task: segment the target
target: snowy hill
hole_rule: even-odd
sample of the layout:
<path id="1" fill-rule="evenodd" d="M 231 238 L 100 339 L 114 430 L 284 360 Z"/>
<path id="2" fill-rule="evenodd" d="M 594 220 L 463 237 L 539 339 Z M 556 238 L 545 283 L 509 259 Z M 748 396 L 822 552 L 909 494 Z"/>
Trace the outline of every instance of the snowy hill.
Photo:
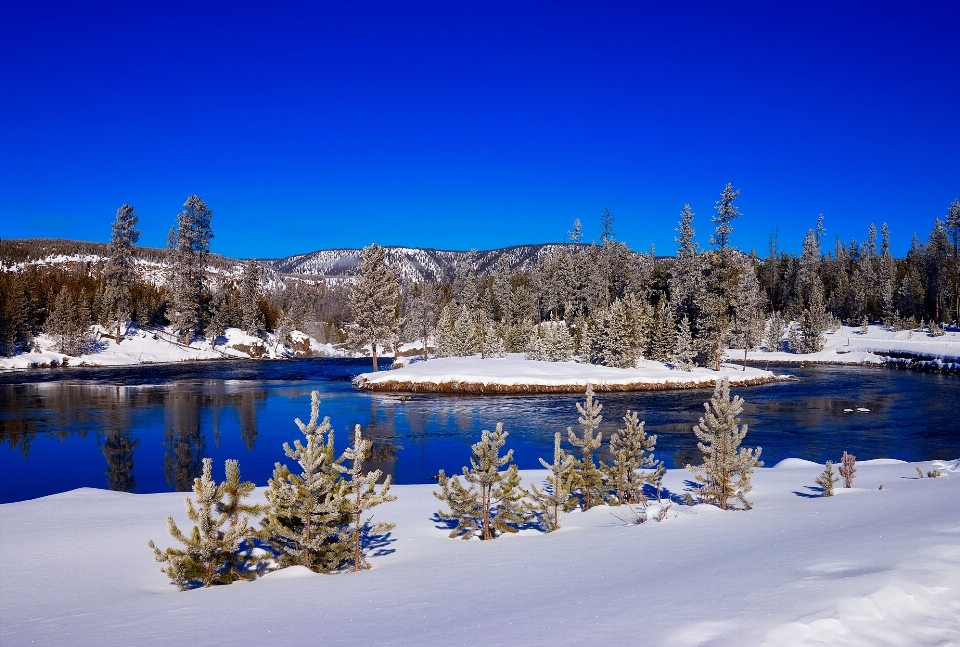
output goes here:
<path id="1" fill-rule="evenodd" d="M 435 282 L 452 279 L 459 263 L 467 257 L 468 251 L 439 250 L 403 247 L 385 247 L 387 264 L 401 279 L 417 282 L 426 280 Z M 343 278 L 357 275 L 360 269 L 362 249 L 329 249 L 278 259 L 265 259 L 261 263 L 283 274 L 297 274 L 318 275 L 330 278 Z M 507 256 L 512 271 L 529 271 L 541 256 L 568 245 L 547 243 L 543 244 L 522 245 L 476 252 L 476 269 L 479 274 L 490 271 L 502 254 Z"/>

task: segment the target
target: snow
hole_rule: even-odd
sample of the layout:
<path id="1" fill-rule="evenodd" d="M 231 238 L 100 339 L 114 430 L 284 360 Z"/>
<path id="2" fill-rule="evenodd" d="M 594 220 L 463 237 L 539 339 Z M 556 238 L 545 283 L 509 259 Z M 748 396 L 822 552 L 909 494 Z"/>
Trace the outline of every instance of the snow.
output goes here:
<path id="1" fill-rule="evenodd" d="M 604 506 L 563 515 L 561 530 L 547 535 L 532 530 L 486 542 L 451 539 L 432 517 L 438 506 L 430 485 L 394 486 L 399 499 L 376 509 L 376 519 L 398 523 L 386 554 L 372 558 L 373 570 L 356 574 L 320 575 L 289 568 L 251 582 L 178 593 L 161 572 L 145 542 L 171 545 L 164 524 L 167 513 L 186 524 L 182 493 L 142 495 L 83 489 L 29 501 L 0 505 L 0 643 L 7 645 L 143 645 L 302 644 L 306 641 L 332 645 L 573 644 L 632 645 L 943 645 L 960 640 L 960 478 L 954 462 L 859 462 L 855 488 L 832 498 L 819 497 L 812 483 L 824 466 L 790 458 L 778 467 L 756 470 L 753 511 L 727 513 L 710 506 L 673 504 L 665 521 L 630 526 L 614 518 L 626 510 Z M 678 501 L 683 499 L 690 473 L 671 469 L 663 485 Z M 915 467 L 945 471 L 942 478 L 917 478 Z M 541 480 L 546 472 L 527 471 L 524 478 Z"/>
<path id="2" fill-rule="evenodd" d="M 750 351 L 747 355 L 749 361 L 856 364 L 878 364 L 890 362 L 887 356 L 893 354 L 900 356 L 907 355 L 919 358 L 931 358 L 941 367 L 960 370 L 960 331 L 950 330 L 940 337 L 931 337 L 928 332 L 918 330 L 892 331 L 878 325 L 870 325 L 867 334 L 862 334 L 860 327 L 842 326 L 838 331 L 825 334 L 826 344 L 824 350 L 817 353 L 801 354 L 782 352 Z M 744 358 L 744 349 L 731 349 L 726 352 L 727 359 L 735 362 Z"/>
<path id="3" fill-rule="evenodd" d="M 132 326 L 121 338 L 121 343 L 117 344 L 110 331 L 94 326 L 97 333 L 93 351 L 76 357 L 57 352 L 55 340 L 42 334 L 35 339 L 41 350 L 8 357 L 0 357 L 0 369 L 27 369 L 44 366 L 63 365 L 65 360 L 68 366 L 113 366 L 236 358 L 250 358 L 250 354 L 235 347 L 239 345 L 264 347 L 264 358 L 290 357 L 294 354 L 288 350 L 276 349 L 271 335 L 266 341 L 235 328 L 228 328 L 223 336 L 217 337 L 217 346 L 213 349 L 207 340 L 194 341 L 188 346 L 182 345 L 182 339 L 165 329 L 142 330 Z M 331 357 L 344 355 L 330 344 L 323 344 L 299 331 L 295 331 L 290 335 L 295 341 L 310 340 L 311 348 L 317 355 Z"/>
<path id="4" fill-rule="evenodd" d="M 710 386 L 718 379 L 729 378 L 732 384 L 754 384 L 776 380 L 773 373 L 749 367 L 744 371 L 742 366 L 724 365 L 720 373 L 700 367 L 687 373 L 658 362 L 640 360 L 634 370 L 571 362 L 545 362 L 525 359 L 522 354 L 508 354 L 505 358 L 453 357 L 411 362 L 395 370 L 361 374 L 353 382 L 362 389 L 385 390 L 473 392 L 582 392 L 589 381 L 596 390 L 648 390 Z"/>

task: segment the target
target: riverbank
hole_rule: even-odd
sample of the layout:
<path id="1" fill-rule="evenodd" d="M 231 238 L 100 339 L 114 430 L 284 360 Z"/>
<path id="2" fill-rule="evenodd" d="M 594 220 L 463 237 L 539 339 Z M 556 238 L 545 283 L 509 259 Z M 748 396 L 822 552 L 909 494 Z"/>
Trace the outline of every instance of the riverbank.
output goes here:
<path id="1" fill-rule="evenodd" d="M 323 344 L 299 331 L 291 333 L 292 342 L 283 347 L 278 346 L 269 336 L 266 340 L 256 336 L 245 334 L 241 329 L 229 328 L 212 344 L 205 340 L 193 341 L 188 345 L 165 328 L 140 329 L 132 326 L 122 337 L 119 345 L 109 332 L 97 326 L 85 352 L 79 355 L 71 355 L 59 352 L 57 340 L 44 335 L 36 337 L 33 351 L 8 357 L 0 357 L 0 370 L 20 370 L 63 366 L 110 367 L 227 359 L 271 359 L 301 356 L 339 357 L 345 354 L 329 344 Z"/>
<path id="2" fill-rule="evenodd" d="M 454 540 L 433 517 L 439 505 L 431 485 L 394 486 L 398 501 L 376 508 L 376 519 L 398 524 L 367 572 L 320 576 L 298 568 L 284 569 L 253 582 L 180 592 L 160 573 L 145 542 L 172 545 L 164 519 L 169 514 L 187 528 L 182 493 L 138 495 L 86 489 L 0 506 L 0 643 L 7 645 L 143 645 L 296 644 L 306 636 L 330 645 L 488 644 L 723 645 L 899 645 L 946 644 L 960 637 L 960 552 L 956 542 L 960 520 L 957 461 L 910 463 L 886 460 L 859 462 L 855 487 L 824 499 L 813 484 L 824 465 L 792 459 L 755 471 L 752 511 L 727 513 L 707 505 L 683 506 L 691 475 L 685 470 L 669 470 L 664 479 L 665 494 L 672 503 L 664 521 L 630 526 L 616 517 L 633 518 L 626 509 L 603 506 L 562 515 L 560 531 L 546 535 L 533 529 L 487 542 Z M 916 468 L 943 471 L 942 478 L 918 478 Z M 524 471 L 524 480 L 540 482 L 544 471 Z"/>
<path id="3" fill-rule="evenodd" d="M 720 373 L 703 367 L 684 372 L 662 363 L 645 360 L 638 361 L 636 368 L 625 369 L 574 362 L 545 362 L 525 359 L 523 354 L 514 353 L 502 358 L 460 357 L 443 358 L 412 362 L 398 369 L 358 375 L 352 383 L 363 390 L 420 393 L 444 393 L 489 395 L 556 393 L 583 393 L 588 383 L 598 392 L 655 391 L 712 387 L 718 379 L 728 378 L 735 387 L 770 383 L 778 379 L 772 372 L 750 367 L 724 365 Z"/>
<path id="4" fill-rule="evenodd" d="M 894 332 L 877 325 L 871 325 L 865 334 L 860 327 L 843 326 L 836 332 L 827 332 L 825 348 L 817 353 L 802 354 L 785 352 L 752 351 L 746 354 L 747 364 L 774 363 L 860 365 L 885 366 L 946 373 L 960 372 L 960 332 L 951 330 L 938 337 L 932 337 L 927 331 L 911 330 Z M 732 362 L 744 362 L 744 349 L 728 349 L 725 357 Z"/>

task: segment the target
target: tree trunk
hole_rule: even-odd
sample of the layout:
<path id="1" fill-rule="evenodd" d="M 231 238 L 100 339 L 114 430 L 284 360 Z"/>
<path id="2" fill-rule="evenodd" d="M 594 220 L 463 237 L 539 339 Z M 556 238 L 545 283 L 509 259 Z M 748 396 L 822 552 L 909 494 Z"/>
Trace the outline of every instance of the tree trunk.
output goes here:
<path id="1" fill-rule="evenodd" d="M 373 372 L 378 372 L 377 357 L 377 344 L 375 341 L 371 343 L 371 349 L 373 364 Z"/>
<path id="2" fill-rule="evenodd" d="M 116 343 L 119 345 L 121 342 L 121 334 L 120 336 L 121 331 L 121 327 L 118 321 L 116 332 Z"/>

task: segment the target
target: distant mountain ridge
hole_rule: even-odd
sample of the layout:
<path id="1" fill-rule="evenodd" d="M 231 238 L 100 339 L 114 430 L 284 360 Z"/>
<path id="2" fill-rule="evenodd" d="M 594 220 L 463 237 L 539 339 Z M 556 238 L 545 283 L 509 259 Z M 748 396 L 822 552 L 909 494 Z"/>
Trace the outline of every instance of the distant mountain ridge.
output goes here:
<path id="1" fill-rule="evenodd" d="M 402 280 L 415 282 L 424 281 L 439 282 L 453 280 L 457 266 L 471 253 L 466 251 L 386 246 L 386 263 Z M 341 248 L 321 250 L 277 259 L 260 259 L 262 264 L 282 274 L 308 275 L 329 278 L 347 278 L 358 274 L 362 259 L 362 249 Z M 476 271 L 481 274 L 491 270 L 501 255 L 506 255 L 512 271 L 529 271 L 542 256 L 560 248 L 569 247 L 573 244 L 553 243 L 509 246 L 504 248 L 476 251 Z"/>

